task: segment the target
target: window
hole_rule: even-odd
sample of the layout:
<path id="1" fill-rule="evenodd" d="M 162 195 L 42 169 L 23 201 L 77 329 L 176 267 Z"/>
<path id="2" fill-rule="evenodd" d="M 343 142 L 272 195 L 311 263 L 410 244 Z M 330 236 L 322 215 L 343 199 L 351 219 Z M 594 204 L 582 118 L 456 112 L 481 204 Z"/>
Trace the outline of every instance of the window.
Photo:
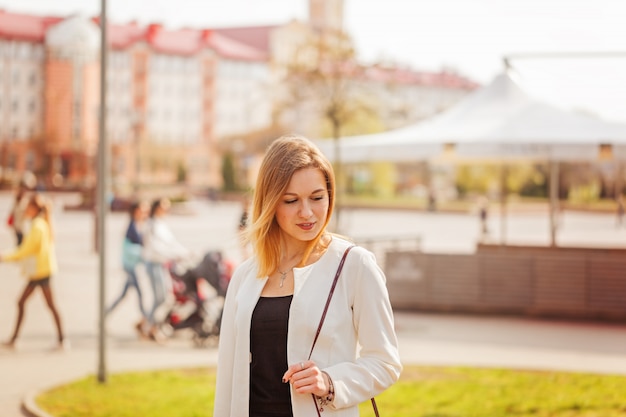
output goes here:
<path id="1" fill-rule="evenodd" d="M 26 153 L 25 157 L 25 161 L 27 170 L 32 171 L 34 171 L 35 165 L 35 156 L 34 151 L 30 150 Z"/>
<path id="2" fill-rule="evenodd" d="M 40 62 L 43 61 L 43 60 L 45 56 L 44 47 L 40 45 L 35 45 L 33 51 L 33 56 L 35 59 L 36 60 Z"/>
<path id="3" fill-rule="evenodd" d="M 22 42 L 16 42 L 15 45 L 14 50 L 14 54 L 13 56 L 18 59 L 23 59 L 27 58 L 28 52 L 27 48 L 27 44 L 26 44 Z"/>

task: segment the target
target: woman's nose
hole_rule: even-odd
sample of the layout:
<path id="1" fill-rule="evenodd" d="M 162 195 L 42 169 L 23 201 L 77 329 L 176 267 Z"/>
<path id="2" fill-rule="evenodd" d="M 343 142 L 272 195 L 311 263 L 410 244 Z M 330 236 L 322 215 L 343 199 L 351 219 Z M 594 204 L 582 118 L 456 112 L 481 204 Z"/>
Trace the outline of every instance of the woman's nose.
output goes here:
<path id="1" fill-rule="evenodd" d="M 304 201 L 301 206 L 300 208 L 299 215 L 304 218 L 307 218 L 311 216 L 312 212 L 310 205 L 307 201 Z"/>

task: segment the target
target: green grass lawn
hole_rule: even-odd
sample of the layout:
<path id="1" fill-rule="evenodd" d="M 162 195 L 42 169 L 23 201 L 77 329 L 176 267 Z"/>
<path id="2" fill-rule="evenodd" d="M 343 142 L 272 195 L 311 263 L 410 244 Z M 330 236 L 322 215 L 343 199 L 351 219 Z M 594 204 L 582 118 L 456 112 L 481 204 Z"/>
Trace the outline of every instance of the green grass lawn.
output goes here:
<path id="1" fill-rule="evenodd" d="M 407 366 L 399 382 L 376 399 L 382 417 L 609 417 L 626 416 L 626 376 L 607 375 L 561 372 L 542 372 L 456 367 L 429 367 Z M 40 407 L 55 417 L 134 417 L 138 416 L 165 417 L 208 417 L 212 415 L 215 375 L 214 369 L 185 369 L 162 371 L 112 374 L 106 384 L 98 384 L 94 376 L 43 393 L 35 400 Z M 374 416 L 370 402 L 361 404 L 361 416 L 366 417 Z"/>

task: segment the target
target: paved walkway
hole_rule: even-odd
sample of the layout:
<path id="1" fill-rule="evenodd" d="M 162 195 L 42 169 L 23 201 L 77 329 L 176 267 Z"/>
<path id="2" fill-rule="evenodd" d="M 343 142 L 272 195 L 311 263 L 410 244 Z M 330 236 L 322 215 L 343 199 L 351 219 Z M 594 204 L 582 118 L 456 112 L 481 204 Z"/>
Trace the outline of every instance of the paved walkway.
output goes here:
<path id="1" fill-rule="evenodd" d="M 396 312 L 396 320 L 402 360 L 406 364 L 437 365 L 464 365 L 542 370 L 562 370 L 621 374 L 626 375 L 626 325 L 565 322 L 518 318 L 461 316 Z M 43 347 L 47 342 L 43 336 L 27 338 L 20 352 L 0 355 L 0 409 L 3 417 L 16 417 L 26 415 L 20 409 L 24 400 L 27 408 L 44 417 L 33 401 L 34 393 L 63 383 L 97 373 L 97 339 L 95 335 L 78 335 L 70 333 L 74 347 L 69 352 L 47 352 Z M 108 341 L 107 369 L 109 373 L 134 370 L 180 367 L 203 367 L 215 364 L 217 348 L 192 348 L 188 339 L 176 339 L 164 346 L 138 341 L 131 333 L 113 332 Z"/>
<path id="2" fill-rule="evenodd" d="M 566 322 L 506 317 L 460 316 L 395 312 L 402 359 L 405 363 L 441 365 L 448 364 L 582 371 L 626 374 L 626 326 L 617 324 Z M 73 195 L 56 196 L 57 208 L 55 216 L 60 272 L 54 279 L 53 288 L 72 347 L 69 352 L 51 352 L 48 348 L 54 341 L 53 323 L 40 295 L 33 296 L 28 305 L 19 347 L 16 352 L 0 351 L 0 415 L 4 417 L 24 416 L 21 403 L 35 392 L 97 372 L 97 317 L 98 260 L 93 251 L 93 217 L 88 213 L 62 211 L 62 205 L 76 199 Z M 194 348 L 186 337 L 175 339 L 163 346 L 137 340 L 132 327 L 138 316 L 135 297 L 131 295 L 112 315 L 107 324 L 108 330 L 106 363 L 108 372 L 189 366 L 209 366 L 215 363 L 216 348 Z M 377 210 L 346 213 L 348 234 L 362 236 L 365 229 L 372 235 L 419 234 L 426 250 L 468 251 L 476 235 L 477 227 L 473 216 L 414 213 L 389 213 Z M 210 249 L 221 248 L 231 259 L 238 259 L 240 255 L 235 234 L 240 208 L 230 203 L 210 204 L 201 202 L 168 217 L 168 221 L 181 242 L 201 254 Z M 626 232 L 615 229 L 612 216 L 570 216 L 563 220 L 570 227 L 564 234 L 574 245 L 583 232 L 596 244 L 606 242 L 616 247 Z M 15 265 L 0 263 L 0 340 L 9 336 L 15 319 L 15 303 L 24 284 Z M 107 272 L 106 287 L 107 301 L 116 295 L 124 281 L 117 257 L 127 215 L 116 213 L 109 216 L 107 224 Z M 532 241 L 544 239 L 543 218 L 527 215 L 514 218 L 509 228 L 511 236 Z M 12 237 L 6 228 L 0 227 L 0 251 L 12 246 Z M 0 214 L 8 210 L 9 194 L 0 194 Z M 144 288 L 149 289 L 145 276 L 140 276 Z M 514 235 L 519 230 L 524 232 L 521 236 Z"/>

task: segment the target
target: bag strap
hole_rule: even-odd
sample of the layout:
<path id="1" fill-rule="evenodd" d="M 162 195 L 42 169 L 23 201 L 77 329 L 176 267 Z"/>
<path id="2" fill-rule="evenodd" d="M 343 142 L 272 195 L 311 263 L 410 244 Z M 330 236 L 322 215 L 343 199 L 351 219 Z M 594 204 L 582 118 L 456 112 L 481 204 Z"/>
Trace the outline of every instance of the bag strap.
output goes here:
<path id="1" fill-rule="evenodd" d="M 371 401 L 375 415 L 376 417 L 380 417 L 379 414 L 378 408 L 374 396 L 373 398 L 372 396 Z"/>
<path id="2" fill-rule="evenodd" d="M 345 251 L 342 257 L 337 270 L 332 284 L 329 293 L 314 339 L 312 345 L 308 358 L 310 360 L 313 350 L 315 346 L 323 325 L 328 309 L 330 303 L 336 287 L 338 280 L 343 268 L 347 256 L 350 251 L 356 245 L 350 245 Z M 378 409 L 374 398 L 371 398 L 371 401 L 374 411 L 376 417 L 379 417 Z M 320 411 L 314 394 L 312 394 L 313 401 L 314 401 L 318 417 L 321 417 Z"/>
<path id="3" fill-rule="evenodd" d="M 337 282 L 343 268 L 346 259 L 349 252 L 355 245 L 350 245 L 345 251 L 342 257 L 340 262 L 332 284 L 329 293 L 318 327 L 314 338 L 310 352 L 308 358 L 310 360 L 312 353 L 317 341 L 323 325 L 327 312 L 330 303 L 336 287 Z"/>

